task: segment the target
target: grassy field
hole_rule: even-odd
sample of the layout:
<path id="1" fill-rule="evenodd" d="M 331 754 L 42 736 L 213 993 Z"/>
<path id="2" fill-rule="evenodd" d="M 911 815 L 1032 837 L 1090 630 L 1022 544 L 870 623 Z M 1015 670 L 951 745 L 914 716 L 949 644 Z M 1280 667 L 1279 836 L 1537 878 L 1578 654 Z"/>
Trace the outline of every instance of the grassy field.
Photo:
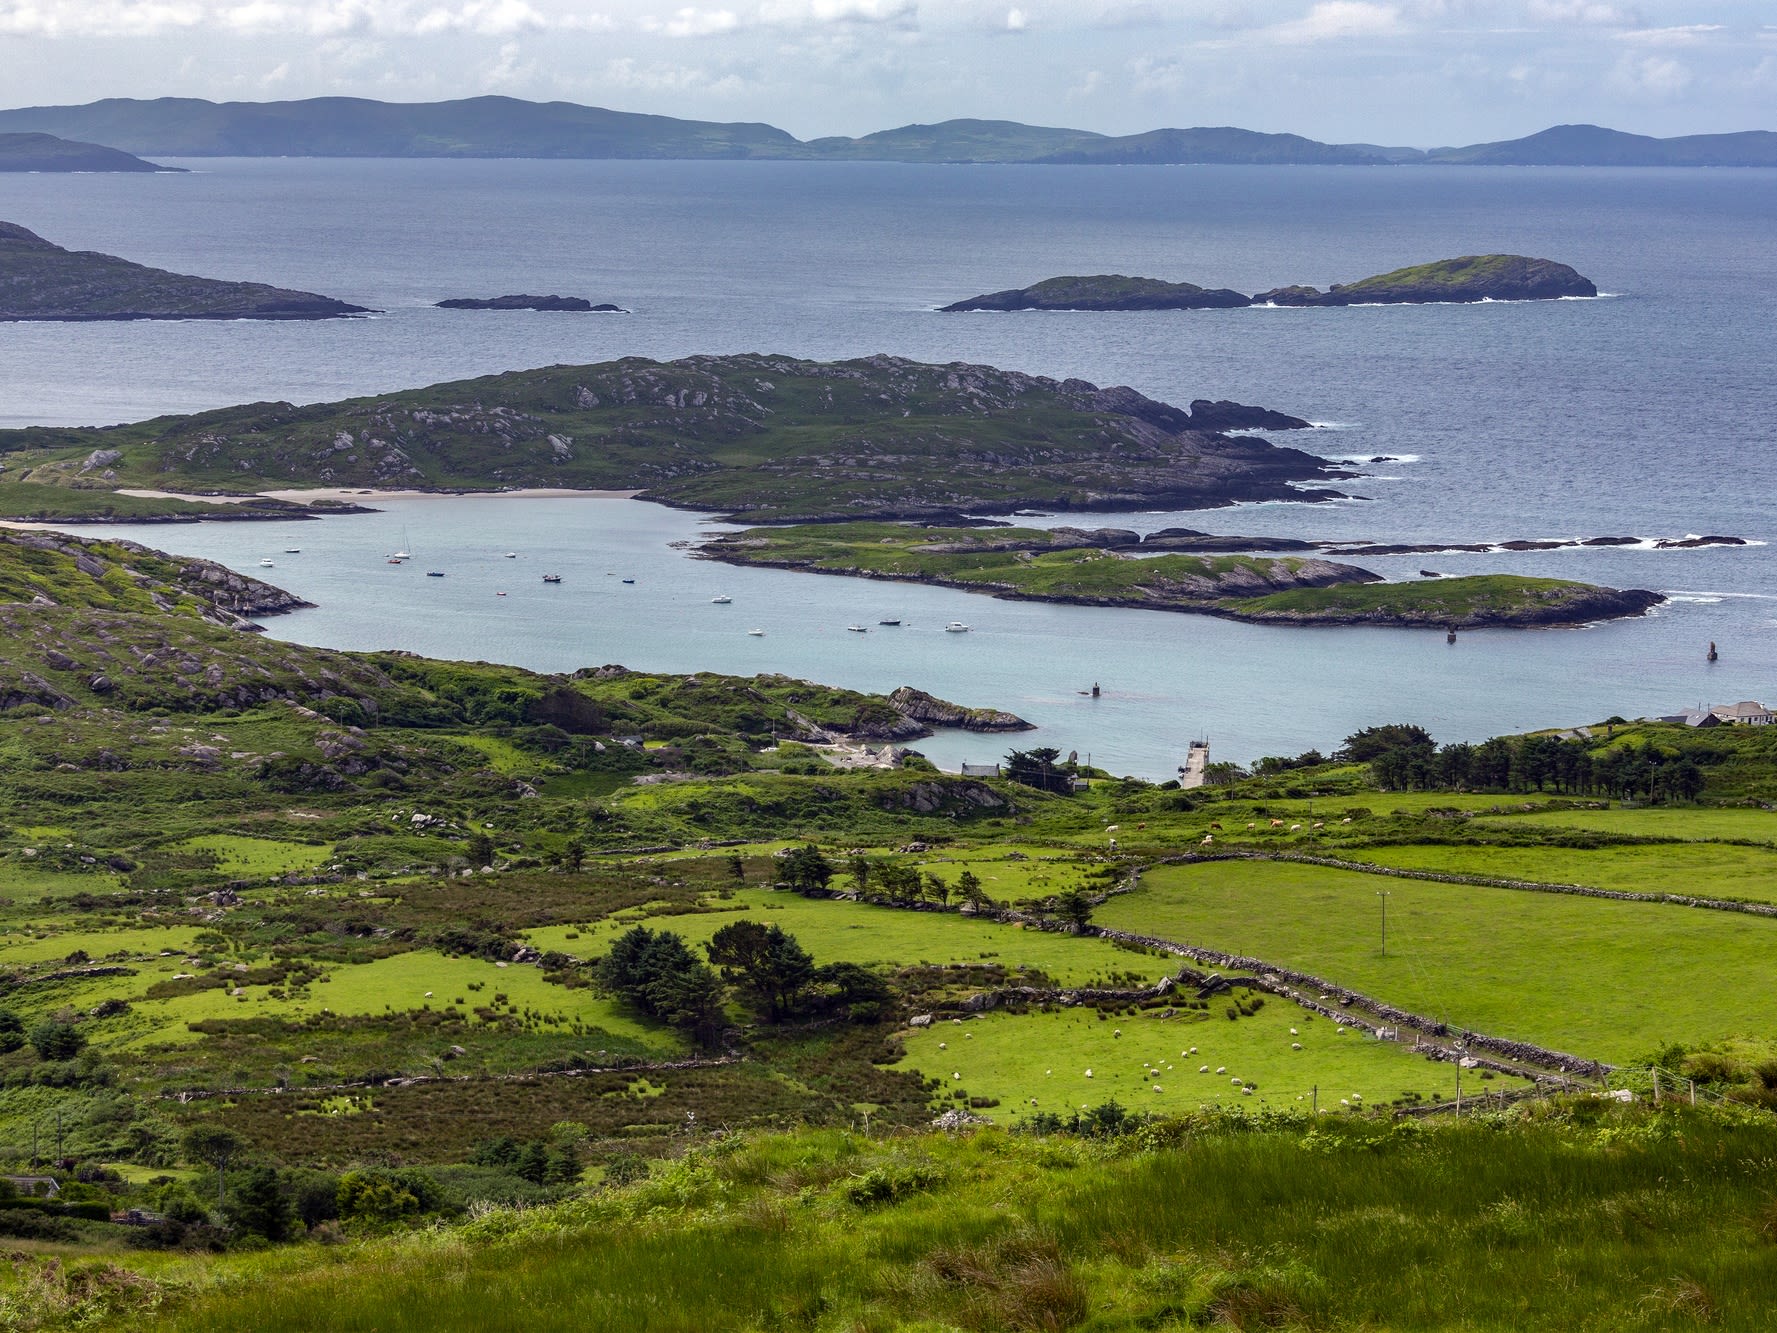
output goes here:
<path id="1" fill-rule="evenodd" d="M 1011 971 L 1035 969 L 1064 987 L 1105 983 L 1112 974 L 1135 974 L 1143 982 L 1152 982 L 1177 970 L 1173 960 L 1119 948 L 1104 941 L 970 919 L 952 913 L 918 912 L 851 902 L 803 899 L 795 894 L 759 889 L 737 890 L 731 900 L 707 899 L 704 905 L 721 910 L 663 916 L 633 911 L 589 926 L 553 927 L 528 931 L 527 938 L 539 949 L 557 949 L 590 957 L 601 956 L 612 938 L 637 924 L 673 931 L 700 945 L 724 925 L 738 919 L 756 919 L 789 932 L 821 963 L 840 961 L 894 966 L 996 963 Z"/>
<path id="2" fill-rule="evenodd" d="M 1712 843 L 1616 846 L 1592 849 L 1554 847 L 1422 846 L 1380 848 L 1339 854 L 1353 859 L 1398 868 L 1594 887 L 1644 893 L 1667 893 L 1777 902 L 1777 849 Z"/>
<path id="3" fill-rule="evenodd" d="M 1179 1009 L 1172 1017 L 1157 1009 L 1105 1016 L 1089 1009 L 978 1017 L 913 1030 L 905 1037 L 906 1057 L 897 1065 L 941 1081 L 933 1106 L 959 1103 L 963 1097 L 993 1099 L 999 1104 L 978 1112 L 1013 1125 L 1040 1111 L 1067 1114 L 1112 1098 L 1131 1110 L 1176 1115 L 1208 1106 L 1246 1105 L 1290 1109 L 1312 1106 L 1316 1088 L 1322 1107 L 1373 1106 L 1453 1095 L 1455 1067 L 1411 1055 L 1400 1045 L 1366 1038 L 1284 1002 L 1271 999 L 1256 1013 L 1230 1020 L 1225 1012 L 1233 1002 L 1218 996 L 1205 1011 Z M 1500 1078 L 1481 1082 L 1471 1072 L 1464 1083 L 1469 1094 L 1524 1086 L 1520 1080 Z"/>
<path id="4" fill-rule="evenodd" d="M 1404 880 L 1309 866 L 1229 862 L 1151 870 L 1138 892 L 1110 900 L 1096 913 L 1096 922 L 1292 966 L 1442 1021 L 1614 1063 L 1633 1060 L 1668 1042 L 1701 1043 L 1732 1034 L 1768 1032 L 1777 986 L 1768 962 L 1777 937 L 1777 922 L 1730 913 Z M 1388 948 L 1381 954 L 1379 890 L 1387 889 Z"/>
<path id="5" fill-rule="evenodd" d="M 1694 840 L 1713 839 L 1756 842 L 1777 846 L 1777 811 L 1749 808 L 1617 808 L 1600 810 L 1554 810 L 1517 815 L 1499 823 L 1501 827 L 1513 827 L 1523 824 L 1577 829 L 1600 832 Z"/>

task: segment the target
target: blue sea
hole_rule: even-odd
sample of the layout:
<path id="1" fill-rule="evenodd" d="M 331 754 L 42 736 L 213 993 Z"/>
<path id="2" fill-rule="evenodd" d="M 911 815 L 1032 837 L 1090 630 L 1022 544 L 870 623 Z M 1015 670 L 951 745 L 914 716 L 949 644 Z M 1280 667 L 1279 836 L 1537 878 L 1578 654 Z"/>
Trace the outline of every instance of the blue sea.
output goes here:
<path id="1" fill-rule="evenodd" d="M 299 324 L 0 325 L 0 424 L 100 424 L 255 400 L 320 401 L 529 366 L 748 350 L 828 358 L 884 352 L 1130 385 L 1168 402 L 1227 397 L 1292 412 L 1329 427 L 1285 442 L 1364 463 L 1347 502 L 1057 520 L 1403 542 L 1728 534 L 1760 544 L 1731 548 L 1409 556 L 1360 562 L 1388 576 L 1491 570 L 1548 573 L 1668 592 L 1672 601 L 1648 618 L 1574 630 L 1470 633 L 1261 628 L 1190 616 L 1003 602 L 955 591 L 723 567 L 685 554 L 708 519 L 625 500 L 442 498 L 386 501 L 383 514 L 318 523 L 114 529 L 123 535 L 260 573 L 319 605 L 267 623 L 273 635 L 332 646 L 401 648 L 557 670 L 614 661 L 645 668 L 783 672 L 870 689 L 909 683 L 964 703 L 1006 706 L 1040 725 L 1022 744 L 1050 743 L 1119 772 L 1170 777 L 1191 738 L 1207 737 L 1218 760 L 1329 747 L 1359 725 L 1413 720 L 1449 740 L 1777 695 L 1777 572 L 1771 547 L 1777 376 L 1777 171 L 1453 168 L 1068 168 L 854 164 L 204 159 L 188 175 L 0 177 L 0 214 L 56 241 L 178 270 L 306 288 L 385 311 L 372 319 Z M 1608 294 L 1597 300 L 1508 305 L 1089 314 L 939 315 L 938 304 L 1063 273 L 1122 272 L 1245 289 L 1351 280 L 1411 262 L 1496 250 L 1571 262 Z M 434 300 L 520 291 L 614 301 L 629 315 L 443 312 Z M 922 747 L 942 763 L 995 758 L 1005 739 L 944 734 Z M 404 545 L 416 561 L 388 567 L 382 555 Z"/>

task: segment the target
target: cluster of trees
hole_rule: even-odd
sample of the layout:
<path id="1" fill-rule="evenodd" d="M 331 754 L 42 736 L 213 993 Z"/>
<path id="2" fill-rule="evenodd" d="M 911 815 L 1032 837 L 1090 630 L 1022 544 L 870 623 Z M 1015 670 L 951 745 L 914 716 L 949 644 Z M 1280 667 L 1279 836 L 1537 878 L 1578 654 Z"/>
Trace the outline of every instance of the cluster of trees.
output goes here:
<path id="1" fill-rule="evenodd" d="M 1062 794 L 1072 794 L 1078 769 L 1078 764 L 1060 761 L 1060 751 L 1051 747 L 1040 747 L 1027 751 L 1013 750 L 1006 755 L 1003 762 L 1005 776 L 1013 781 L 1030 787 Z"/>
<path id="2" fill-rule="evenodd" d="M 1363 730 L 1347 738 L 1340 757 L 1355 762 L 1367 762 L 1378 785 L 1391 790 L 1495 790 L 1608 796 L 1656 801 L 1694 801 L 1704 788 L 1705 777 L 1700 767 L 1688 756 L 1665 754 L 1649 744 L 1628 743 L 1597 750 L 1584 740 L 1543 735 L 1492 739 L 1480 744 L 1456 743 L 1439 746 L 1422 727 L 1397 724 Z"/>
<path id="3" fill-rule="evenodd" d="M 549 1139 L 519 1140 L 504 1135 L 484 1140 L 474 1146 L 469 1159 L 470 1164 L 494 1169 L 539 1186 L 545 1186 L 570 1183 L 578 1179 L 582 1169 L 579 1148 L 584 1135 L 583 1127 L 557 1126 Z"/>
<path id="4" fill-rule="evenodd" d="M 743 919 L 721 927 L 705 945 L 706 962 L 675 932 L 636 927 L 617 939 L 598 970 L 601 983 L 610 992 L 646 1013 L 685 1029 L 706 1047 L 716 1045 L 727 1026 L 726 1001 L 731 987 L 773 1024 L 794 1017 L 838 1011 L 854 1022 L 875 1022 L 892 999 L 892 990 L 876 972 L 846 961 L 819 966 L 794 937 L 778 926 Z"/>
<path id="5" fill-rule="evenodd" d="M 948 904 L 953 896 L 976 908 L 991 905 L 981 881 L 971 870 L 964 868 L 954 885 L 932 872 L 921 872 L 916 865 L 887 859 L 875 860 L 858 853 L 850 858 L 846 868 L 853 887 L 860 897 L 881 896 L 904 906 L 927 899 L 942 906 Z"/>

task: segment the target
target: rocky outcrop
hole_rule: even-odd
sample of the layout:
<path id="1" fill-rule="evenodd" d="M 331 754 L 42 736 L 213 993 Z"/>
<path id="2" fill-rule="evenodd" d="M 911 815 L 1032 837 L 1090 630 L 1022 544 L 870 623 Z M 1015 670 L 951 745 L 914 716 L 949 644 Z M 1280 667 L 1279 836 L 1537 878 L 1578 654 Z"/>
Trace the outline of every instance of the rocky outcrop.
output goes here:
<path id="1" fill-rule="evenodd" d="M 1474 303 L 1484 301 L 1521 301 L 1598 296 L 1597 287 L 1568 265 L 1524 256 L 1494 254 L 1456 258 L 1394 270 L 1347 285 L 1335 285 L 1324 293 L 1313 287 L 1296 286 L 1279 288 L 1253 296 L 1252 304 L 1302 307 L 1374 304 Z"/>
<path id="2" fill-rule="evenodd" d="M 456 310 L 525 310 L 551 312 L 592 312 L 629 313 L 617 305 L 606 303 L 594 304 L 584 298 L 553 295 L 543 296 L 519 294 L 487 298 L 452 298 L 436 302 L 436 308 Z"/>
<path id="3" fill-rule="evenodd" d="M 365 308 L 312 293 L 253 283 L 216 280 L 155 269 L 107 254 L 66 250 L 16 224 L 0 222 L 0 321 L 119 321 L 184 319 L 308 320 L 372 313 Z"/>
<path id="4" fill-rule="evenodd" d="M 1246 295 L 1229 289 L 1207 289 L 1187 282 L 1175 283 L 1155 279 L 1117 275 L 1055 277 L 1025 288 L 1005 290 L 973 297 L 942 307 L 942 312 L 1045 310 L 1098 311 L 1143 311 L 1242 308 L 1250 303 Z"/>
<path id="5" fill-rule="evenodd" d="M 1262 407 L 1251 406 L 1225 400 L 1214 401 L 1198 399 L 1190 404 L 1190 417 L 1193 427 L 1200 430 L 1219 432 L 1235 430 L 1289 430 L 1310 428 L 1313 424 L 1303 419 Z"/>
<path id="6" fill-rule="evenodd" d="M 903 685 L 887 696 L 888 703 L 904 716 L 927 727 L 951 728 L 979 732 L 1008 732 L 1033 730 L 1033 725 L 1011 713 L 991 708 L 967 708 L 935 697 L 924 691 Z"/>

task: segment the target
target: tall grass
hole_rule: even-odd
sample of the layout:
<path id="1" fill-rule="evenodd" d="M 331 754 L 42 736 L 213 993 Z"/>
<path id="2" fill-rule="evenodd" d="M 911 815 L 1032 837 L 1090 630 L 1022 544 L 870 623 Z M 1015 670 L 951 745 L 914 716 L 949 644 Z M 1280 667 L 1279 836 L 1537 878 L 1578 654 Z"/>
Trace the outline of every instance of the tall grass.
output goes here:
<path id="1" fill-rule="evenodd" d="M 527 1214 L 495 1213 L 454 1231 L 223 1260 L 195 1289 L 125 1323 L 182 1330 L 609 1330 L 812 1329 L 1125 1330 L 1205 1327 L 1406 1330 L 1769 1329 L 1777 1300 L 1772 1164 L 1777 1158 L 1777 1121 L 1682 1108 L 1653 1112 L 1582 1105 L 1541 1112 L 1541 1119 L 1402 1127 L 1346 1120 L 1255 1129 L 1237 1120 L 1195 1119 L 1112 1145 L 984 1132 L 956 1139 L 927 1134 L 877 1142 L 827 1130 L 706 1146 L 630 1189 Z"/>

